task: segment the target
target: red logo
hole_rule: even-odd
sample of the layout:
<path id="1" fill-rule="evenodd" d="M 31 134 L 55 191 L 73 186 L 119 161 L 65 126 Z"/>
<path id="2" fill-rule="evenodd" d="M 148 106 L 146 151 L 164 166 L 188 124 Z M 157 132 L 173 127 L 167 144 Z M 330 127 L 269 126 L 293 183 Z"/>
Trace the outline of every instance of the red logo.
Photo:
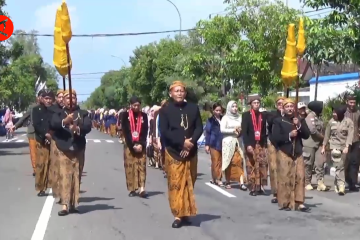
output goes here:
<path id="1" fill-rule="evenodd" d="M 10 38 L 12 35 L 14 31 L 14 27 L 13 23 L 10 18 L 6 17 L 8 16 L 0 15 L 0 41 L 4 41 Z"/>

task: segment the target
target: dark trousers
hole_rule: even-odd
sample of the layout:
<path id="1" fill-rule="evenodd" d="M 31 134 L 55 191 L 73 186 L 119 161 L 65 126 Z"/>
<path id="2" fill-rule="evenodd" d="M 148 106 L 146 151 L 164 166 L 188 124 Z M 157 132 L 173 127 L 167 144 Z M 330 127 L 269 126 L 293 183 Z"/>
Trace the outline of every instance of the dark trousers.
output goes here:
<path id="1" fill-rule="evenodd" d="M 353 143 L 350 149 L 349 150 L 347 158 L 345 165 L 345 179 L 349 186 L 350 187 L 354 187 L 354 185 L 358 183 L 358 177 L 360 161 L 360 141 Z"/>

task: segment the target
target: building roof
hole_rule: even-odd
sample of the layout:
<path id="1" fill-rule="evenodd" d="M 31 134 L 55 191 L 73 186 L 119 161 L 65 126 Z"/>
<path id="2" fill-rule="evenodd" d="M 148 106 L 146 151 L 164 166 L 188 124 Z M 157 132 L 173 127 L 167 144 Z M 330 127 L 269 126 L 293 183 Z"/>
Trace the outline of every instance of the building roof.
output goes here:
<path id="1" fill-rule="evenodd" d="M 318 79 L 318 83 L 334 82 L 338 82 L 352 80 L 358 80 L 359 78 L 359 72 L 356 72 L 352 73 L 348 73 L 337 75 L 320 76 Z M 316 80 L 316 77 L 314 77 L 308 82 L 311 84 L 315 84 Z"/>

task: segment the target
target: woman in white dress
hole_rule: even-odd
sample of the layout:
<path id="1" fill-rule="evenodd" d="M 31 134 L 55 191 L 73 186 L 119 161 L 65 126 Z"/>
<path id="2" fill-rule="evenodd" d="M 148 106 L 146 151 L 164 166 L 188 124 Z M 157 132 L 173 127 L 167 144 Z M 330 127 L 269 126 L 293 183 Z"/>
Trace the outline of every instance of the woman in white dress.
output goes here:
<path id="1" fill-rule="evenodd" d="M 226 111 L 226 115 L 222 119 L 220 125 L 220 130 L 223 135 L 222 148 L 222 169 L 225 173 L 224 175 L 226 180 L 225 184 L 225 188 L 229 189 L 231 188 L 230 181 L 232 181 L 240 183 L 240 189 L 246 192 L 247 188 L 245 185 L 245 175 L 244 171 L 246 167 L 244 163 L 244 154 L 242 149 L 241 130 L 241 116 L 238 112 L 238 107 L 236 101 L 230 101 L 227 105 Z"/>

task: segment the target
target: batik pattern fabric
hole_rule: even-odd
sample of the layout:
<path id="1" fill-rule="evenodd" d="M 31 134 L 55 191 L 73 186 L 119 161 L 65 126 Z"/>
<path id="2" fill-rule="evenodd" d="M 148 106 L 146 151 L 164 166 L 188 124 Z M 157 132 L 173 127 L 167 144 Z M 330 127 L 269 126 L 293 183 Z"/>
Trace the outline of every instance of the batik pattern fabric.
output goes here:
<path id="1" fill-rule="evenodd" d="M 55 198 L 56 198 L 59 196 L 57 187 L 58 185 L 58 179 L 59 171 L 60 165 L 59 167 L 59 162 L 55 154 L 56 150 L 57 152 L 57 147 L 55 141 L 53 140 L 51 140 L 50 149 L 50 161 L 48 179 L 48 186 L 52 188 L 52 193 Z"/>
<path id="2" fill-rule="evenodd" d="M 144 149 L 141 153 L 137 153 L 133 154 L 127 146 L 128 145 L 124 144 L 124 164 L 127 188 L 130 192 L 138 190 L 141 187 L 145 188 L 146 178 L 146 154 Z"/>
<path id="3" fill-rule="evenodd" d="M 254 149 L 253 154 L 247 154 L 247 160 L 246 165 L 248 177 L 247 176 L 248 182 L 248 186 L 251 192 L 252 191 L 260 191 L 262 190 L 262 186 L 267 186 L 268 172 L 268 163 L 267 159 L 266 148 L 260 146 L 260 144 L 256 144 Z"/>
<path id="4" fill-rule="evenodd" d="M 77 207 L 79 202 L 80 186 L 80 170 L 79 166 L 81 161 L 84 156 L 84 150 L 80 151 L 72 151 L 64 152 L 57 149 L 53 152 L 59 163 L 58 187 L 57 187 L 59 196 L 61 200 L 60 204 L 65 205 L 68 207 Z"/>
<path id="5" fill-rule="evenodd" d="M 305 199 L 305 167 L 303 157 L 302 155 L 294 159 L 290 157 L 286 154 L 280 150 L 277 153 L 277 194 L 278 204 L 280 208 L 289 208 L 295 210 L 297 204 L 303 204 Z"/>
<path id="6" fill-rule="evenodd" d="M 221 180 L 222 176 L 222 152 L 215 149 L 214 148 L 210 148 L 211 163 L 211 167 L 212 179 L 215 180 Z"/>
<path id="7" fill-rule="evenodd" d="M 271 191 L 274 196 L 276 196 L 277 192 L 277 155 L 277 151 L 273 144 L 269 143 L 268 144 L 268 149 L 267 147 L 268 152 L 269 170 L 270 179 Z"/>
<path id="8" fill-rule="evenodd" d="M 171 211 L 174 217 L 179 218 L 184 217 L 195 216 L 197 213 L 197 209 L 195 199 L 194 190 L 194 186 L 197 176 L 197 167 L 198 159 L 196 155 L 190 159 L 187 159 L 183 161 L 179 161 L 170 156 L 170 155 L 165 149 L 165 161 L 167 174 L 169 202 Z"/>
<path id="9" fill-rule="evenodd" d="M 49 170 L 50 152 L 50 145 L 37 142 L 36 143 L 36 167 L 35 171 L 36 175 L 35 176 L 35 187 L 36 191 L 45 191 L 48 187 L 48 174 Z"/>

